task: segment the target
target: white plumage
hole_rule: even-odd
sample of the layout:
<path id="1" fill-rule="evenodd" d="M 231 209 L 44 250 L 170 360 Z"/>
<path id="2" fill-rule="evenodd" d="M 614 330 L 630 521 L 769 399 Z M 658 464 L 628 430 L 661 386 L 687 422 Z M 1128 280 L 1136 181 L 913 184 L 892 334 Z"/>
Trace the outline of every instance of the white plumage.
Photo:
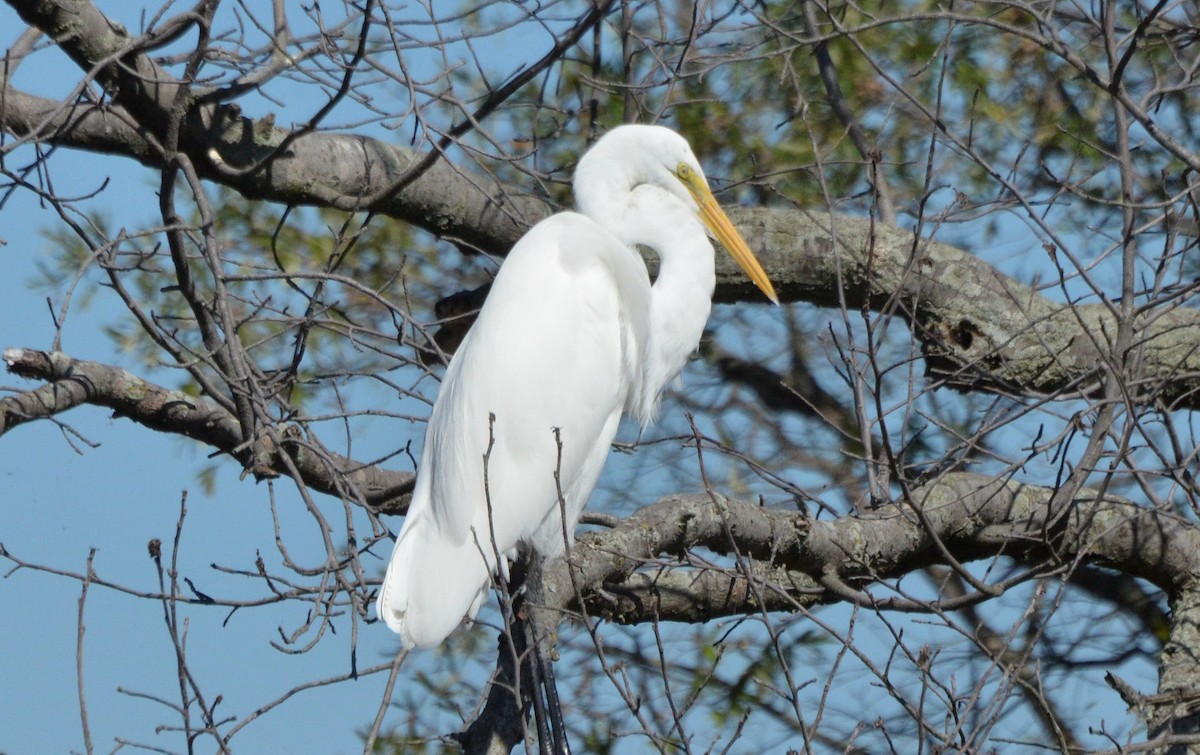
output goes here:
<path id="1" fill-rule="evenodd" d="M 538 223 L 513 248 L 500 269 L 478 317 L 450 362 L 430 418 L 413 496 L 378 597 L 377 613 L 407 646 L 430 647 L 439 644 L 465 617 L 473 618 L 487 594 L 493 572 L 522 543 L 549 557 L 561 555 L 603 466 L 623 411 L 645 424 L 651 419 L 661 389 L 676 376 L 696 347 L 709 313 L 715 280 L 713 250 L 704 229 L 714 232 L 764 294 L 776 298 L 767 276 L 712 197 L 695 156 L 682 136 L 658 126 L 621 126 L 603 137 L 580 160 L 573 183 L 578 212 L 563 212 Z M 660 272 L 653 287 L 634 244 L 651 248 L 660 258 Z M 559 488 L 567 517 L 565 531 L 560 513 Z"/>

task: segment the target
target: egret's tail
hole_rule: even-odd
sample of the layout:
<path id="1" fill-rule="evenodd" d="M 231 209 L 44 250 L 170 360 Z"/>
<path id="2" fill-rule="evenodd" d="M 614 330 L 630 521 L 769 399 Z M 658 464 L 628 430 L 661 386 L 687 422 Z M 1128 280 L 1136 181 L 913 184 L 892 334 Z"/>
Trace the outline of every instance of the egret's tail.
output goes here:
<path id="1" fill-rule="evenodd" d="M 427 512 L 410 513 L 392 554 L 376 604 L 378 614 L 392 630 L 398 633 L 405 647 L 433 647 L 439 644 L 466 618 L 474 618 L 488 591 L 491 569 L 473 538 L 461 543 L 447 541 Z"/>

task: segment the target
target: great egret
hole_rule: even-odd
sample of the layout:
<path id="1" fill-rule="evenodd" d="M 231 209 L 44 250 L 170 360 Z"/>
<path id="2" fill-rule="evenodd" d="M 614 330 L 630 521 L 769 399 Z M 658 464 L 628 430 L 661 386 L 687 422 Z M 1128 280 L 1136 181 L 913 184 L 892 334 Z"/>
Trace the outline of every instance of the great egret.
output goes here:
<path id="1" fill-rule="evenodd" d="M 709 314 L 715 282 L 714 251 L 705 229 L 719 240 L 758 287 L 777 303 L 771 282 L 710 191 L 698 161 L 684 138 L 665 127 L 627 125 L 608 132 L 580 159 L 573 184 L 578 212 L 561 212 L 537 224 L 515 245 L 501 266 L 478 317 L 450 362 L 430 418 L 413 495 L 377 600 L 377 613 L 407 646 L 435 647 L 465 618 L 474 618 L 504 557 L 524 543 L 546 558 L 563 554 L 565 545 L 560 490 L 568 533 L 572 532 L 604 463 L 623 411 L 645 424 L 651 420 L 661 389 L 676 376 L 697 346 Z M 652 286 L 635 244 L 651 248 L 660 258 L 659 276 Z"/>

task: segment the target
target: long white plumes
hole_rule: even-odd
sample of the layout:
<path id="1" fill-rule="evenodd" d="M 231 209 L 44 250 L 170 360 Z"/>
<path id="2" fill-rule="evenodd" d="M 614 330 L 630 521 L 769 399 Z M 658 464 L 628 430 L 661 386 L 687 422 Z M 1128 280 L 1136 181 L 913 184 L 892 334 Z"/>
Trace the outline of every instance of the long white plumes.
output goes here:
<path id="1" fill-rule="evenodd" d="M 697 204 L 676 174 L 682 163 L 703 181 L 698 162 L 681 136 L 659 126 L 625 126 L 608 133 L 581 159 L 573 182 L 579 213 L 560 213 L 538 224 L 514 247 L 499 271 L 481 313 L 452 360 L 431 415 L 409 512 L 399 535 L 377 601 L 377 613 L 407 646 L 437 646 L 465 618 L 474 618 L 490 586 L 490 576 L 521 543 L 549 556 L 560 555 L 597 480 L 624 410 L 648 422 L 662 387 L 677 374 L 697 343 L 709 312 L 714 282 L 713 249 L 696 214 Z M 660 274 L 653 288 L 633 245 L 650 246 L 660 257 Z"/>
<path id="2" fill-rule="evenodd" d="M 443 536 L 430 520 L 429 512 L 426 506 L 424 511 L 409 515 L 398 539 L 377 602 L 377 612 L 390 629 L 399 634 L 404 647 L 435 647 L 453 631 L 465 616 L 474 617 L 486 595 L 489 579 L 489 570 L 474 541 L 456 542 Z M 480 546 L 491 547 L 484 541 Z"/>

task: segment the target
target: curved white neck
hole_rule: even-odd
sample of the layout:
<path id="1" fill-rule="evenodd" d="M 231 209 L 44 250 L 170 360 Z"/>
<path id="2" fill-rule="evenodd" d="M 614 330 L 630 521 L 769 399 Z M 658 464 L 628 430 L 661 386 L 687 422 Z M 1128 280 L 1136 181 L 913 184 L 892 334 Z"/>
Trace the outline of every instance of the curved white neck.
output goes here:
<path id="1" fill-rule="evenodd" d="M 635 411 L 644 422 L 649 421 L 661 390 L 678 375 L 697 346 L 710 313 L 715 281 L 714 250 L 694 207 L 655 185 L 642 185 L 613 198 L 602 211 L 603 223 L 636 255 L 636 246 L 649 247 L 659 258 L 659 273 L 651 289 L 648 336 L 642 373 L 641 404 Z M 620 216 L 608 210 L 613 206 L 621 208 Z"/>

